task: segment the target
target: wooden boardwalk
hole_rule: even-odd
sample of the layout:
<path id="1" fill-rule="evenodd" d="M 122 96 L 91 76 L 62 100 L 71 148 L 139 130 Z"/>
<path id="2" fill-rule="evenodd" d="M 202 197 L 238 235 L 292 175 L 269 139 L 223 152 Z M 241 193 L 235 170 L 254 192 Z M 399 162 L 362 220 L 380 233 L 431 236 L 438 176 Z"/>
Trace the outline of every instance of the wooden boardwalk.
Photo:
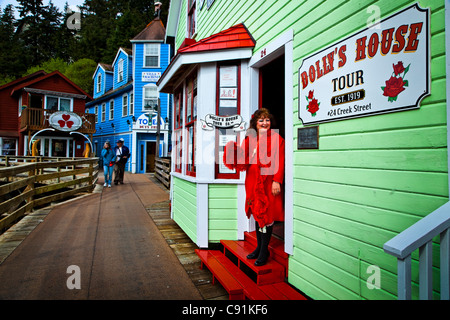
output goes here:
<path id="1" fill-rule="evenodd" d="M 168 207 L 168 192 L 145 175 L 126 174 L 125 184 L 106 188 L 99 192 L 30 215 L 21 221 L 22 227 L 8 231 L 0 237 L 0 251 L 4 253 L 0 267 L 0 299 L 106 299 L 149 299 L 168 300 L 213 298 L 219 296 L 213 294 L 209 297 L 201 294 L 193 279 L 202 282 L 196 270 L 193 251 L 195 248 L 177 231 L 170 232 L 171 225 Z M 81 289 L 68 289 L 67 284 L 68 278 L 73 274 L 66 272 L 71 265 L 78 266 L 80 271 Z M 101 176 L 99 183 L 103 183 Z"/>

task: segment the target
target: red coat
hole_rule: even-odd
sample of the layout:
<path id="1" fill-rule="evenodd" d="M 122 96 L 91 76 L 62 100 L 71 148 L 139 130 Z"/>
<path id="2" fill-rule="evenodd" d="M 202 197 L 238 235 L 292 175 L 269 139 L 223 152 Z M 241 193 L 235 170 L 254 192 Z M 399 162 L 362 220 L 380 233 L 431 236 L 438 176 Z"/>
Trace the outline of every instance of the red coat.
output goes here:
<path id="1" fill-rule="evenodd" d="M 284 221 L 284 165 L 285 161 L 284 157 L 285 151 L 284 139 L 276 132 L 269 130 L 267 136 L 256 137 L 248 134 L 239 148 L 235 142 L 229 142 L 225 147 L 223 161 L 228 168 L 246 172 L 245 186 L 246 192 L 246 200 L 245 209 L 248 219 L 252 213 L 261 228 L 275 221 Z M 275 196 L 272 193 L 272 181 L 280 182 L 281 188 L 281 192 Z"/>

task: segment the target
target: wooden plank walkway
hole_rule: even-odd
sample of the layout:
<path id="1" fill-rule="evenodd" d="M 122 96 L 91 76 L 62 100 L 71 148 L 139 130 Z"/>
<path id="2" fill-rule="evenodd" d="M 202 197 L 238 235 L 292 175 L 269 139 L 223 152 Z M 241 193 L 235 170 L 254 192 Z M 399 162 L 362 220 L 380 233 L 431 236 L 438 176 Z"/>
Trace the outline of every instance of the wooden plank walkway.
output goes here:
<path id="1" fill-rule="evenodd" d="M 54 207 L 51 211 L 35 217 L 35 226 L 30 226 L 31 230 L 15 249 L 9 253 L 0 265 L 0 299 L 121 299 L 157 299 L 161 300 L 194 299 L 203 299 L 201 295 L 172 249 L 185 253 L 189 251 L 189 245 L 170 246 L 145 208 L 158 207 L 157 202 L 168 201 L 168 194 L 146 176 L 126 174 L 124 185 L 119 185 L 71 202 Z M 66 269 L 71 265 L 79 265 L 81 278 L 81 289 L 69 289 L 66 285 L 69 275 Z M 13 247 L 14 237 L 10 232 L 10 241 L 3 241 Z M 103 185 L 103 176 L 98 182 Z"/>

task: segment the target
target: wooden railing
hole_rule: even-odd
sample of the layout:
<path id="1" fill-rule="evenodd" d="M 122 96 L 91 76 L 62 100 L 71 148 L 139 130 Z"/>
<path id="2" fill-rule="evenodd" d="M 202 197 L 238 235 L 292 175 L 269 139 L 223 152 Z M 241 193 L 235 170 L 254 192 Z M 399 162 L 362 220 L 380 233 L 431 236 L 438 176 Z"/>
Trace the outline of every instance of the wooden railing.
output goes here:
<path id="1" fill-rule="evenodd" d="M 56 111 L 44 109 L 36 108 L 28 108 L 23 109 L 20 119 L 20 130 L 34 130 L 32 131 L 48 128 L 50 127 L 48 120 L 49 116 Z M 83 121 L 82 127 L 78 131 L 82 133 L 95 133 L 95 115 L 81 112 L 74 112 L 80 116 Z"/>
<path id="2" fill-rule="evenodd" d="M 91 192 L 96 184 L 98 173 L 98 158 L 65 158 L 31 157 L 0 156 L 0 231 L 8 228 L 23 216 L 37 207 L 41 207 L 49 203 L 62 200 L 73 196 L 83 192 Z"/>
<path id="3" fill-rule="evenodd" d="M 170 176 L 171 162 L 170 158 L 156 158 L 155 161 L 155 176 L 159 181 L 167 187 L 165 188 L 170 188 Z"/>
<path id="4" fill-rule="evenodd" d="M 396 257 L 397 258 L 398 278 L 398 300 L 411 300 L 411 256 L 414 250 L 419 249 L 419 298 L 422 300 L 431 300 L 433 293 L 432 268 L 433 270 L 432 259 L 433 255 L 432 251 L 433 237 L 440 236 L 440 294 L 441 300 L 450 300 L 450 201 L 442 206 L 393 238 L 384 244 L 384 251 Z"/>

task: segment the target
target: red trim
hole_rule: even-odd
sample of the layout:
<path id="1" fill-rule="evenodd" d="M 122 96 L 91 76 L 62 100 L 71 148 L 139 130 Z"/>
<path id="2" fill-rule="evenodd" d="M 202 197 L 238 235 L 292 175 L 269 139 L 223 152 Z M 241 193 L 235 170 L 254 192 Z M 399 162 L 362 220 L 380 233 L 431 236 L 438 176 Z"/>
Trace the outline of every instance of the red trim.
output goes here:
<path id="1" fill-rule="evenodd" d="M 226 62 L 218 63 L 216 69 L 216 115 L 219 115 L 220 91 L 220 66 L 237 66 L 237 114 L 241 114 L 241 105 L 240 107 L 241 99 L 241 68 L 240 61 L 233 61 L 231 62 Z M 215 148 L 216 152 L 215 157 L 215 175 L 216 179 L 239 179 L 240 174 L 237 170 L 236 173 L 219 173 L 219 160 L 222 161 L 222 159 L 219 159 L 219 130 L 215 128 Z M 239 133 L 236 133 L 236 141 L 239 141 Z"/>

